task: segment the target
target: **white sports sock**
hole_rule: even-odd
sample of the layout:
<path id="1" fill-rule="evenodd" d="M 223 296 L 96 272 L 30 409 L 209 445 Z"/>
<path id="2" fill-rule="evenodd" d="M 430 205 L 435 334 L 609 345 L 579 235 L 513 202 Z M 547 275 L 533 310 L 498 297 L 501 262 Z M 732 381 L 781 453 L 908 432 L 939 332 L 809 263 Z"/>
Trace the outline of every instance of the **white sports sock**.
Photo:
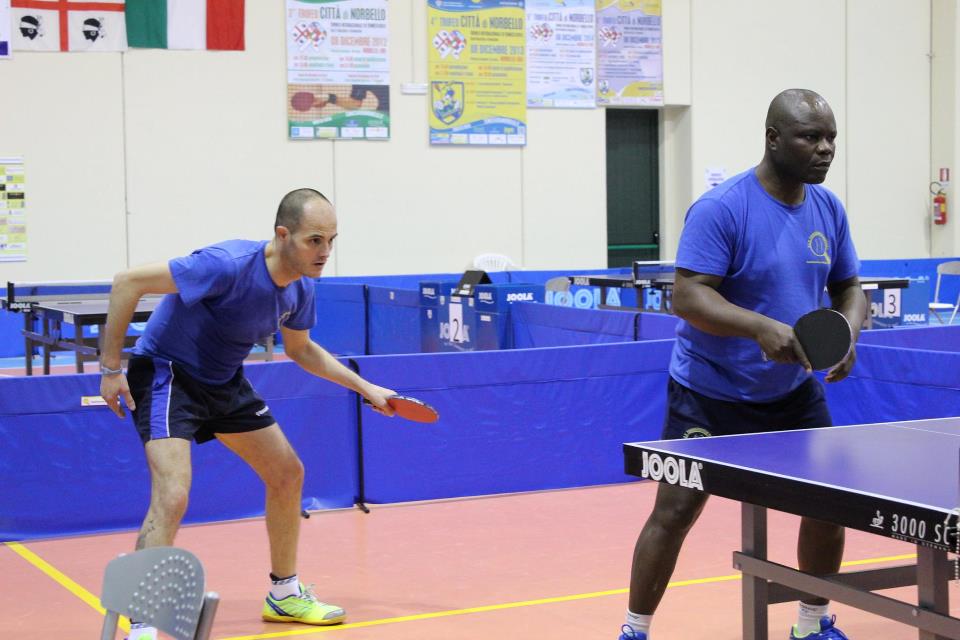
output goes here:
<path id="1" fill-rule="evenodd" d="M 647 634 L 649 640 L 650 634 L 650 626 L 652 618 L 652 615 L 646 615 L 636 614 L 628 610 L 626 616 L 626 624 L 630 626 L 634 631 Z"/>
<path id="2" fill-rule="evenodd" d="M 829 605 L 810 605 L 800 601 L 799 608 L 798 622 L 796 626 L 796 635 L 801 636 L 814 632 L 820 632 L 820 619 L 825 616 L 829 616 Z"/>
<path id="3" fill-rule="evenodd" d="M 292 595 L 298 595 L 301 593 L 297 573 L 285 578 L 273 579 L 276 577 L 271 573 L 271 584 L 270 593 L 274 599 L 279 600 Z"/>

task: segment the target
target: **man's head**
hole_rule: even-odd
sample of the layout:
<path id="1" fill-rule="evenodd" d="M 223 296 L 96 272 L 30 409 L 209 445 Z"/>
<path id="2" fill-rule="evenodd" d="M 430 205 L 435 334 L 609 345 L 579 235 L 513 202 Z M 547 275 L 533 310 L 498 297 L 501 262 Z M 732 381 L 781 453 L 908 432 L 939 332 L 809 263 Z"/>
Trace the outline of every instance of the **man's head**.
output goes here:
<path id="1" fill-rule="evenodd" d="M 102 20 L 95 18 L 89 18 L 84 20 L 82 30 L 85 39 L 91 42 L 95 42 L 102 34 Z"/>
<path id="2" fill-rule="evenodd" d="M 766 118 L 765 147 L 764 160 L 783 181 L 816 184 L 824 182 L 835 152 L 836 123 L 832 110 L 824 98 L 813 91 L 802 89 L 788 89 L 777 95 L 770 104 Z"/>
<path id="3" fill-rule="evenodd" d="M 40 17 L 29 15 L 24 15 L 21 19 L 19 27 L 22 36 L 31 40 L 33 40 L 42 34 Z"/>
<path id="4" fill-rule="evenodd" d="M 283 268 L 299 275 L 315 278 L 319 277 L 332 251 L 334 239 L 337 235 L 337 220 L 333 206 L 324 195 L 314 189 L 302 188 L 290 192 L 280 201 L 275 222 L 275 244 Z"/>

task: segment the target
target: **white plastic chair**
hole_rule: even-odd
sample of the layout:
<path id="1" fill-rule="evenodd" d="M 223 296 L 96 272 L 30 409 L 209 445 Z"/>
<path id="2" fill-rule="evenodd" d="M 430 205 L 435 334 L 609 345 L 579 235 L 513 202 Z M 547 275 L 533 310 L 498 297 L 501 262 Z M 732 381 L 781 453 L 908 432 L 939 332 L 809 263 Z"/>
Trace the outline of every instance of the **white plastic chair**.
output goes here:
<path id="1" fill-rule="evenodd" d="M 958 295 L 957 301 L 953 304 L 940 301 L 940 288 L 943 275 L 952 276 L 960 276 L 960 261 L 949 261 L 938 264 L 937 268 L 937 278 L 934 296 L 934 301 L 929 304 L 929 309 L 943 325 L 943 320 L 939 312 L 944 312 L 951 311 L 950 320 L 945 324 L 952 324 L 960 306 L 960 295 Z"/>
<path id="2" fill-rule="evenodd" d="M 473 260 L 473 268 L 482 270 L 488 272 L 504 271 L 512 269 L 518 266 L 508 257 L 504 255 L 491 253 L 484 253 L 476 256 Z"/>
<path id="3" fill-rule="evenodd" d="M 142 622 L 168 634 L 177 640 L 208 640 L 219 600 L 215 592 L 204 593 L 204 570 L 198 559 L 191 552 L 175 547 L 152 547 L 119 556 L 107 564 L 104 576 L 101 604 L 107 610 L 100 640 L 114 640 L 120 615 Z"/>

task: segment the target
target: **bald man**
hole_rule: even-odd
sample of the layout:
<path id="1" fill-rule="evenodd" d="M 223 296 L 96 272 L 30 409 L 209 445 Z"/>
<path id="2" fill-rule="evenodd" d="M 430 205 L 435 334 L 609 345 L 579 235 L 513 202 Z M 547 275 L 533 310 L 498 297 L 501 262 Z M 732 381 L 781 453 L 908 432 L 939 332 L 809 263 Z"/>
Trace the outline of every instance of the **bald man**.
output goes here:
<path id="1" fill-rule="evenodd" d="M 836 122 L 829 104 L 819 95 L 809 90 L 791 89 L 778 94 L 770 104 L 766 120 L 764 157 L 759 165 L 733 177 L 701 196 L 688 210 L 677 253 L 673 310 L 681 319 L 670 364 L 663 438 L 670 439 L 832 426 L 822 384 L 815 378 L 791 327 L 801 315 L 819 307 L 826 288 L 833 307 L 847 318 L 857 339 L 867 309 L 858 278 L 859 264 L 842 203 L 822 185 L 835 154 Z M 649 640 L 651 620 L 673 572 L 684 539 L 702 511 L 708 495 L 691 489 L 660 483 L 653 510 L 637 540 L 633 558 L 628 613 L 619 640 Z M 799 530 L 798 557 L 800 570 L 815 574 L 835 573 L 840 567 L 844 540 L 843 527 L 803 517 Z M 791 630 L 791 639 L 821 640 L 847 638 L 835 626 L 824 598 L 800 602 L 798 622 Z M 855 363 L 854 349 L 825 376 L 829 384 L 845 379 Z"/>
<path id="2" fill-rule="evenodd" d="M 244 376 L 243 363 L 254 344 L 280 330 L 287 356 L 308 372 L 357 392 L 385 416 L 394 414 L 386 400 L 394 391 L 367 382 L 310 339 L 309 330 L 315 323 L 314 279 L 320 277 L 338 234 L 335 207 L 319 191 L 298 188 L 282 198 L 274 222 L 274 237 L 268 241 L 231 240 L 199 249 L 189 255 L 133 268 L 116 275 L 111 289 L 107 323 L 102 342 L 101 395 L 118 417 L 125 417 L 120 397 L 133 414 L 133 423 L 143 443 L 151 477 L 151 500 L 135 548 L 172 545 L 185 512 L 191 484 L 191 440 L 201 444 L 216 439 L 246 462 L 260 477 L 266 488 L 265 518 L 270 550 L 270 585 L 260 613 L 265 621 L 336 625 L 346 619 L 343 608 L 320 601 L 311 588 L 303 586 L 296 571 L 304 467 L 263 400 Z M 149 293 L 166 294 L 150 318 L 142 337 L 136 343 L 126 373 L 121 366 L 121 351 L 128 326 L 139 299 Z M 155 637 L 155 631 L 136 623 L 139 632 L 130 637 Z"/>

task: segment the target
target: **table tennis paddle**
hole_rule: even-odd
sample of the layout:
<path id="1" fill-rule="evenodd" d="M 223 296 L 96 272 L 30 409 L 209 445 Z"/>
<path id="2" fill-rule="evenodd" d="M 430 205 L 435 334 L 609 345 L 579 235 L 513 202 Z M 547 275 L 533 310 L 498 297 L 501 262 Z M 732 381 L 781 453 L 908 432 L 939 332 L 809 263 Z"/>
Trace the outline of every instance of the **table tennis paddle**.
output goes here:
<path id="1" fill-rule="evenodd" d="M 845 316 L 833 309 L 821 308 L 810 312 L 799 318 L 794 326 L 794 331 L 813 369 L 818 370 L 830 369 L 842 360 L 850 350 L 852 341 L 852 333 L 850 325 Z"/>
<path id="2" fill-rule="evenodd" d="M 314 94 L 310 92 L 301 91 L 293 94 L 291 98 L 291 105 L 295 111 L 307 111 L 315 107 L 323 107 L 326 103 L 322 100 L 318 102 Z"/>
<path id="3" fill-rule="evenodd" d="M 387 401 L 390 406 L 399 416 L 412 421 L 426 423 L 431 423 L 436 422 L 439 418 L 439 414 L 432 406 L 417 399 L 411 397 L 399 395 L 389 396 Z M 368 400 L 364 399 L 364 403 L 371 404 Z"/>

